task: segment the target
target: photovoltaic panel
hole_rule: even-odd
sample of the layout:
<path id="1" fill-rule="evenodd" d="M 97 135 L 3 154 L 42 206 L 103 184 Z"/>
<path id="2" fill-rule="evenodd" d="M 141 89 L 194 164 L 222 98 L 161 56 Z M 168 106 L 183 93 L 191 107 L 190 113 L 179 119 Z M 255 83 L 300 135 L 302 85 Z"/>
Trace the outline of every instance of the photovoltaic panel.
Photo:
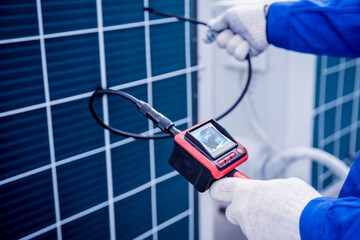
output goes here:
<path id="1" fill-rule="evenodd" d="M 346 163 L 351 165 L 360 150 L 360 121 L 360 103 L 360 63 L 359 59 L 347 58 L 338 58 L 334 57 L 320 56 L 317 62 L 316 87 L 314 117 L 314 126 L 313 145 L 334 155 Z M 317 164 L 313 164 L 313 186 L 320 190 L 324 189 L 335 180 L 335 176 L 325 167 Z"/>
<path id="2" fill-rule="evenodd" d="M 0 5 L 0 142 L 0 239 L 195 239 L 194 194 L 192 186 L 166 163 L 174 144 L 171 139 L 156 141 L 140 141 L 112 134 L 98 125 L 89 112 L 88 101 L 93 91 L 101 86 L 126 91 L 142 100 L 150 103 L 176 123 L 178 128 L 185 129 L 193 124 L 193 88 L 197 70 L 195 44 L 191 39 L 197 30 L 188 23 L 180 22 L 173 18 L 163 18 L 144 12 L 142 8 L 148 6 L 172 13 L 190 15 L 194 10 L 194 2 L 189 0 L 163 1 L 154 0 L 134 1 L 85 0 L 77 1 L 24 0 L 20 1 L 2 1 Z M 101 118 L 108 119 L 111 125 L 123 130 L 138 133 L 158 132 L 157 128 L 139 113 L 133 104 L 117 96 L 110 96 L 95 100 L 95 109 Z"/>

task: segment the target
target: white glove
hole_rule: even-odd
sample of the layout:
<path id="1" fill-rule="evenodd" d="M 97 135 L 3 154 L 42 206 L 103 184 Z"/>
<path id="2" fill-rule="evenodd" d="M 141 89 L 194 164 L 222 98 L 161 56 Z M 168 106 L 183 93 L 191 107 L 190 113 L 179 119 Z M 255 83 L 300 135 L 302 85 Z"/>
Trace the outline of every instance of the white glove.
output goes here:
<path id="1" fill-rule="evenodd" d="M 266 25 L 265 6 L 274 2 L 291 1 L 295 0 L 260 0 L 256 1 L 254 0 L 252 4 L 247 0 L 241 0 L 239 5 L 237 5 L 228 9 L 220 16 L 214 19 L 210 20 L 209 24 L 210 28 L 204 40 L 207 43 L 211 42 L 214 34 L 219 33 L 217 37 L 216 37 L 219 47 L 226 48 L 228 53 L 236 58 L 236 59 L 241 61 L 245 59 L 248 54 L 251 56 L 257 56 L 267 48 L 269 44 L 267 40 L 266 31 Z"/>
<path id="2" fill-rule="evenodd" d="M 232 223 L 240 226 L 242 230 L 249 240 L 257 239 L 260 240 L 283 240 L 300 239 L 299 224 L 300 216 L 303 210 L 310 200 L 321 196 L 317 191 L 303 181 L 297 178 L 280 179 L 264 181 L 258 180 L 248 180 L 236 178 L 226 178 L 217 181 L 210 187 L 210 196 L 215 200 L 220 201 L 231 202 L 226 211 L 226 217 Z"/>

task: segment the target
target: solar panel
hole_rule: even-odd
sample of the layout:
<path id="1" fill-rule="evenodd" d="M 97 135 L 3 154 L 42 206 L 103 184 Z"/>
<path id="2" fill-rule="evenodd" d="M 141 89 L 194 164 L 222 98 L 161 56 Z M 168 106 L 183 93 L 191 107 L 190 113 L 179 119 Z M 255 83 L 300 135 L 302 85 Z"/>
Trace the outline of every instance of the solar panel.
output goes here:
<path id="1" fill-rule="evenodd" d="M 360 63 L 360 59 L 319 56 L 317 62 L 316 90 L 315 97 L 314 122 L 314 128 L 313 145 L 334 155 L 350 165 L 355 158 L 360 149 Z M 334 175 L 325 167 L 315 164 L 313 166 L 313 185 L 320 190 L 325 188 L 332 183 L 335 179 Z"/>
<path id="2" fill-rule="evenodd" d="M 196 29 L 173 18 L 162 18 L 143 12 L 142 8 L 150 6 L 163 11 L 190 16 L 194 10 L 194 1 L 186 0 L 165 1 L 155 0 L 114 1 L 102 0 L 58 1 L 42 0 L 21 0 L 0 2 L 0 149 L 0 239 L 195 239 L 194 188 L 166 163 L 174 143 L 171 139 L 140 141 L 111 134 L 99 126 L 92 117 L 88 108 L 89 97 L 96 88 L 107 87 L 128 92 L 140 99 L 148 102 L 175 122 L 180 129 L 185 129 L 193 124 L 193 87 L 197 70 L 195 46 L 191 39 Z M 132 104 L 116 96 L 110 96 L 95 103 L 98 113 L 113 126 L 135 133 L 146 133 L 158 130 L 136 110 Z"/>

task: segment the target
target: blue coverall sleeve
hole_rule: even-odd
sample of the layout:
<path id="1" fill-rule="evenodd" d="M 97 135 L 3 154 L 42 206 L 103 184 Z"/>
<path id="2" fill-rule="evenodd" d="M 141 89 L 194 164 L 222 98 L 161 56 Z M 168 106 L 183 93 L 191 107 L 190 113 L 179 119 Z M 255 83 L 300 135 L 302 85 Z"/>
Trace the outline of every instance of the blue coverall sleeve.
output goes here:
<path id="1" fill-rule="evenodd" d="M 312 200 L 309 202 L 303 211 L 300 218 L 300 231 L 301 239 L 312 239 L 316 240 L 323 239 L 335 239 L 360 239 L 360 180 L 359 182 L 360 174 L 360 153 L 352 166 L 338 198 L 333 198 L 323 197 Z"/>
<path id="2" fill-rule="evenodd" d="M 300 52 L 347 57 L 360 57 L 360 0 L 302 0 L 304 1 L 276 3 L 271 4 L 268 11 L 267 22 L 267 31 L 268 41 L 272 44 L 279 47 Z"/>

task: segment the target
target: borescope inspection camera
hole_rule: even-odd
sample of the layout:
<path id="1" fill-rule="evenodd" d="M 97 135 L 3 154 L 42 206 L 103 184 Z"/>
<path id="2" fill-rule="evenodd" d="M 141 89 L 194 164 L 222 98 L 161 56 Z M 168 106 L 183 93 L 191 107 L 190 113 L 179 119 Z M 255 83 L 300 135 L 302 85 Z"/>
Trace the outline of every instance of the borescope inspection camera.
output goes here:
<path id="1" fill-rule="evenodd" d="M 220 120 L 232 111 L 240 103 L 248 89 L 250 83 L 252 72 L 250 57 L 246 57 L 248 64 L 248 78 L 245 86 L 240 96 L 232 106 L 217 118 L 202 122 L 182 132 L 175 128 L 174 123 L 153 108 L 147 103 L 142 101 L 127 93 L 110 89 L 100 89 L 94 92 L 90 99 L 89 104 L 90 110 L 93 116 L 101 126 L 116 134 L 127 137 L 132 137 L 136 139 L 157 139 L 174 137 L 174 147 L 169 159 L 169 164 L 190 182 L 199 192 L 203 192 L 210 188 L 211 184 L 218 179 L 225 177 L 235 177 L 247 179 L 250 178 L 235 169 L 237 167 L 248 159 L 248 154 L 246 148 L 236 141 L 216 120 Z M 148 136 L 126 132 L 112 127 L 104 123 L 95 112 L 93 105 L 94 99 L 106 94 L 110 94 L 120 96 L 134 103 L 141 113 L 154 122 L 157 127 L 162 130 L 165 134 L 160 134 Z M 186 21 L 191 23 L 205 26 L 209 28 L 206 40 L 209 43 L 214 41 L 218 33 L 211 30 L 208 24 L 193 18 L 161 12 L 151 8 L 143 8 L 143 10 L 160 16 L 169 17 L 174 17 L 181 21 Z"/>
<path id="2" fill-rule="evenodd" d="M 247 149 L 238 142 L 216 121 L 212 119 L 207 121 L 202 122 L 181 132 L 177 129 L 171 121 L 153 108 L 147 103 L 140 100 L 125 92 L 108 89 L 99 89 L 92 94 L 89 103 L 90 110 L 93 116 L 99 124 L 113 133 L 127 137 L 132 137 L 138 139 L 156 139 L 174 137 L 174 147 L 168 161 L 170 165 L 189 181 L 199 192 L 203 192 L 210 188 L 211 184 L 218 179 L 225 177 L 235 177 L 247 179 L 250 178 L 235 169 L 237 167 L 248 159 Z M 120 96 L 130 101 L 136 105 L 140 112 L 150 119 L 166 134 L 162 134 L 150 136 L 125 132 L 106 125 L 99 117 L 95 111 L 93 105 L 95 98 L 105 94 L 110 94 Z"/>

